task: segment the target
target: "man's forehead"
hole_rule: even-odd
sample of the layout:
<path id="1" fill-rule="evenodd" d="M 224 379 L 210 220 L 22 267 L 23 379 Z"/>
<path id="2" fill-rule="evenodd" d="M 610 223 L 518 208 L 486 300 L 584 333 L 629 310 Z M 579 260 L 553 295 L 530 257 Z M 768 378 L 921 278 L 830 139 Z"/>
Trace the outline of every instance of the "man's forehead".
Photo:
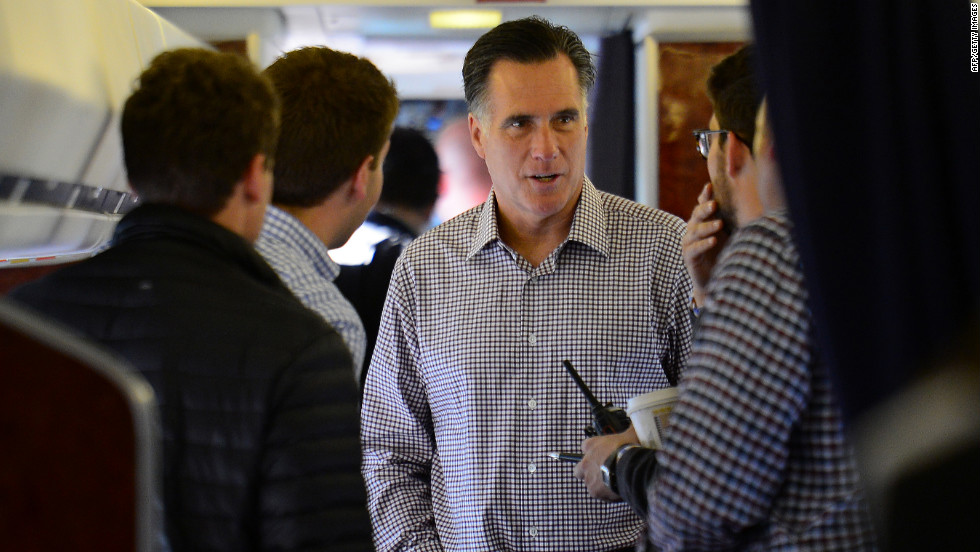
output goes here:
<path id="1" fill-rule="evenodd" d="M 548 59 L 529 61 L 521 61 L 505 57 L 494 60 L 491 65 L 488 75 L 491 77 L 495 74 L 509 70 L 533 70 L 543 65 L 550 64 L 559 61 L 566 61 L 568 66 L 574 68 L 568 56 L 561 54 Z"/>
<path id="2" fill-rule="evenodd" d="M 585 99 L 584 94 L 578 84 L 578 77 L 573 65 L 567 58 L 568 79 L 560 86 L 552 80 L 539 80 L 535 78 L 542 71 L 554 71 L 554 67 L 542 70 L 542 65 L 553 64 L 561 57 L 541 62 L 523 63 L 510 60 L 499 60 L 493 64 L 488 81 L 488 102 L 491 114 L 495 117 L 538 116 L 545 114 L 550 116 L 565 112 L 580 112 L 584 109 Z"/>

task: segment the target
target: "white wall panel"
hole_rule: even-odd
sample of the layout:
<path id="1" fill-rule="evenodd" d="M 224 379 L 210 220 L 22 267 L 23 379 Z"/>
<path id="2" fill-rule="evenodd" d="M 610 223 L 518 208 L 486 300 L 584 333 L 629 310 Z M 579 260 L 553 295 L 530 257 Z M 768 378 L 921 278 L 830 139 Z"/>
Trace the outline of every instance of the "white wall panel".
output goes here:
<path id="1" fill-rule="evenodd" d="M 0 268 L 24 261 L 60 262 L 96 252 L 108 239 L 120 214 L 93 212 L 89 199 L 105 197 L 105 205 L 114 204 L 122 192 L 128 193 L 119 130 L 120 111 L 139 73 L 159 51 L 181 46 L 199 46 L 203 44 L 133 0 L 0 0 L 0 175 L 2 179 L 0 201 Z M 63 203 L 44 205 L 31 201 L 31 193 L 23 193 L 29 185 L 35 191 L 76 187 Z"/>

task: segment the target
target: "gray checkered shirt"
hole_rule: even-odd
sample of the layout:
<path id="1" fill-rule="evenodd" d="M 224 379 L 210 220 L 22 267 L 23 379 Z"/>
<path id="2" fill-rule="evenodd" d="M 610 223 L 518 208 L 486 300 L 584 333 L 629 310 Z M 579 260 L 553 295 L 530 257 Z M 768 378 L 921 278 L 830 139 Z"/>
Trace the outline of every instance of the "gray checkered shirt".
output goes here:
<path id="1" fill-rule="evenodd" d="M 680 254 L 684 223 L 672 215 L 599 191 L 586 179 L 568 239 L 535 268 L 499 240 L 493 192 L 488 201 L 433 229 L 412 243 L 395 268 L 367 383 L 362 411 L 363 468 L 378 550 L 605 551 L 631 546 L 641 532 L 642 522 L 625 504 L 607 504 L 589 497 L 583 484 L 572 477 L 572 465 L 548 459 L 547 452 L 579 450 L 591 417 L 589 405 L 560 363 L 570 359 L 599 400 L 625 406 L 628 397 L 669 385 L 664 370 L 678 374 L 690 350 L 689 279 Z"/>

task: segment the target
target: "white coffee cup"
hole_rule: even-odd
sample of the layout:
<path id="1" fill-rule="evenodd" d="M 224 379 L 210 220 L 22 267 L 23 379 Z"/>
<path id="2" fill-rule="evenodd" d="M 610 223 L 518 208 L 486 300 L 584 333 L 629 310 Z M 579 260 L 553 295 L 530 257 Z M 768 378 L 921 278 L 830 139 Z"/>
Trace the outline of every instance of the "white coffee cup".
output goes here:
<path id="1" fill-rule="evenodd" d="M 676 387 L 670 387 L 632 397 L 628 400 L 626 411 L 631 420 L 641 444 L 647 447 L 661 450 L 663 433 L 668 425 L 668 418 L 678 397 L 678 391 Z"/>

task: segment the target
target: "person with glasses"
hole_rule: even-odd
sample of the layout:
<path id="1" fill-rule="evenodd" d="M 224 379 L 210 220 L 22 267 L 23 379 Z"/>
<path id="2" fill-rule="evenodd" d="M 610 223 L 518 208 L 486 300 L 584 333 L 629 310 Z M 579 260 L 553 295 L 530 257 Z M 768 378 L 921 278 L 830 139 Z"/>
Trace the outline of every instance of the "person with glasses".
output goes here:
<path id="1" fill-rule="evenodd" d="M 756 194 L 736 192 L 754 188 L 755 165 L 752 153 L 755 115 L 761 101 L 753 80 L 751 63 L 754 58 L 753 45 L 747 45 L 712 68 L 707 83 L 707 92 L 714 109 L 708 128 L 694 131 L 698 150 L 706 160 L 710 181 L 704 186 L 689 220 L 683 244 L 685 263 L 693 279 L 692 305 L 695 309 L 704 304 L 705 287 L 722 248 L 735 229 L 761 215 L 763 211 Z"/>
<path id="2" fill-rule="evenodd" d="M 713 269 L 689 361 L 660 451 L 641 447 L 630 432 L 587 439 L 582 447 L 586 458 L 574 469 L 594 497 L 609 501 L 624 500 L 648 521 L 648 541 L 640 548 L 667 551 L 698 550 L 875 550 L 875 542 L 853 455 L 843 431 L 843 417 L 828 373 L 815 346 L 805 284 L 764 110 L 760 110 L 758 128 L 748 135 L 734 132 L 699 134 L 699 141 L 707 141 L 707 159 L 712 176 L 726 175 L 718 210 L 733 213 L 737 225 Z M 759 99 L 753 83 L 751 46 L 720 62 L 708 82 L 715 111 L 710 130 L 737 128 L 742 121 L 732 115 L 730 100 L 738 104 L 735 115 L 751 111 Z"/>

